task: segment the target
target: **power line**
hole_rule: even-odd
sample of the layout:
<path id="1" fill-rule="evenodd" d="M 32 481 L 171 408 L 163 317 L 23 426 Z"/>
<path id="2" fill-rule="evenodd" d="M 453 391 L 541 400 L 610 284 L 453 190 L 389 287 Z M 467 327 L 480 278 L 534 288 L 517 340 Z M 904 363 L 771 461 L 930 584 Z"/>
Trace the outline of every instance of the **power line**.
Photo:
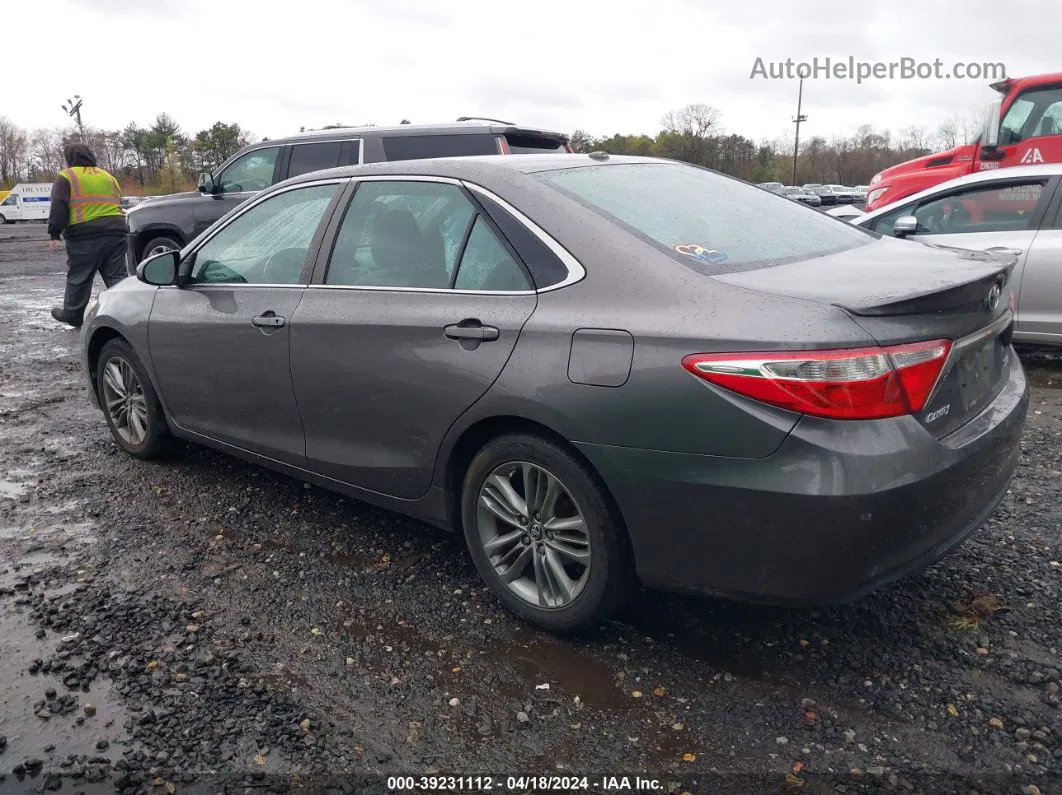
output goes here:
<path id="1" fill-rule="evenodd" d="M 798 105 L 796 117 L 792 120 L 795 124 L 795 137 L 793 159 L 792 180 L 791 184 L 797 185 L 797 169 L 799 149 L 800 124 L 808 119 L 807 115 L 802 115 L 801 111 L 802 107 L 802 92 L 803 78 L 800 78 L 798 94 Z"/>

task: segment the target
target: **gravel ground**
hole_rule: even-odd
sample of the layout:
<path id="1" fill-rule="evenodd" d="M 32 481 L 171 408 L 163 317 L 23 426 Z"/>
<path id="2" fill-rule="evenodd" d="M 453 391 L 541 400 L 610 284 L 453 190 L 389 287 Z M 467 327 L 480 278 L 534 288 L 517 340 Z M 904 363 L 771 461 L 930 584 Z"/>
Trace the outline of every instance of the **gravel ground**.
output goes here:
<path id="1" fill-rule="evenodd" d="M 0 227 L 0 791 L 110 792 L 387 791 L 385 775 L 491 775 L 497 791 L 508 791 L 506 775 L 587 775 L 587 791 L 604 791 L 609 776 L 647 777 L 672 792 L 1062 792 L 1060 491 L 1062 487 L 1062 357 L 1025 355 L 1035 389 L 1020 469 L 1005 502 L 980 532 L 939 564 L 849 607 L 814 610 L 769 609 L 653 593 L 589 638 L 565 641 L 531 629 L 507 615 L 482 587 L 459 539 L 201 448 L 189 447 L 167 463 L 135 462 L 120 452 L 85 395 L 76 355 L 77 334 L 53 322 L 46 311 L 62 292 L 62 253 L 48 253 L 42 225 Z"/>

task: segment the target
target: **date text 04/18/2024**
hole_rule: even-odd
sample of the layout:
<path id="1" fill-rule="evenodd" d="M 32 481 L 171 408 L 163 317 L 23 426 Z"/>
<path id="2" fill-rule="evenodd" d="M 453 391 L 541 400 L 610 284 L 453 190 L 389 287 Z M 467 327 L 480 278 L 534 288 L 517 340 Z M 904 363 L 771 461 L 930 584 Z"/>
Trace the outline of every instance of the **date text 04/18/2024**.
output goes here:
<path id="1" fill-rule="evenodd" d="M 528 793 L 545 792 L 649 792 L 653 791 L 668 792 L 675 787 L 658 779 L 636 776 L 550 776 L 544 775 L 522 776 L 435 776 L 393 776 L 387 778 L 387 790 L 394 792 L 487 792 L 491 791 Z"/>

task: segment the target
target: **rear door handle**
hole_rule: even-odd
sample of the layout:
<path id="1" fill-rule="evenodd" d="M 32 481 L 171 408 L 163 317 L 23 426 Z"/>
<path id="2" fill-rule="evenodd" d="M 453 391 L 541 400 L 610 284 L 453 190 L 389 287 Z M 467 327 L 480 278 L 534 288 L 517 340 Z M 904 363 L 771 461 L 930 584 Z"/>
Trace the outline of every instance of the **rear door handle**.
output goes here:
<path id="1" fill-rule="evenodd" d="M 264 328 L 278 328 L 286 325 L 286 318 L 277 315 L 272 311 L 268 311 L 260 315 L 253 317 L 252 323 L 255 327 Z"/>
<path id="2" fill-rule="evenodd" d="M 445 336 L 451 339 L 460 340 L 494 341 L 499 339 L 500 333 L 498 328 L 490 326 L 485 326 L 476 321 L 472 322 L 468 321 L 459 324 L 447 325 L 444 330 Z"/>

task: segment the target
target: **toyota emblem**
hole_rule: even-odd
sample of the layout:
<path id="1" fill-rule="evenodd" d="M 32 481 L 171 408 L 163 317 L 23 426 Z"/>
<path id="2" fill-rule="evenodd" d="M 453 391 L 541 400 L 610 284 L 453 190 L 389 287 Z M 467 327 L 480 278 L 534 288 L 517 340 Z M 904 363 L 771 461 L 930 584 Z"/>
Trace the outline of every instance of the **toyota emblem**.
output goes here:
<path id="1" fill-rule="evenodd" d="M 988 293 L 985 300 L 985 305 L 989 311 L 994 311 L 998 306 L 1001 296 L 1002 291 L 999 283 L 994 283 Z"/>

